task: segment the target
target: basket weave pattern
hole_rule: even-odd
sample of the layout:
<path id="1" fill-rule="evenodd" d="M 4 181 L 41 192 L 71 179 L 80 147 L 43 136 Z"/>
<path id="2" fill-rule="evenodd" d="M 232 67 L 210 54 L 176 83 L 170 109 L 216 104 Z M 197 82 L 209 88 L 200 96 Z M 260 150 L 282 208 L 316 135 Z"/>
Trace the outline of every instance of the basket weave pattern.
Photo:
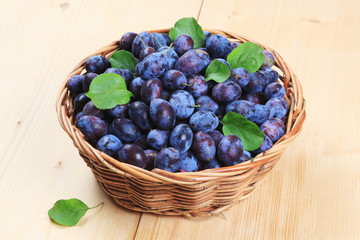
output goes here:
<path id="1" fill-rule="evenodd" d="M 207 216 L 219 213 L 228 208 L 238 201 L 247 197 L 254 190 L 256 185 L 274 166 L 280 158 L 285 149 L 295 138 L 299 134 L 306 116 L 305 109 L 305 103 L 300 82 L 279 54 L 275 51 L 243 36 L 219 30 L 207 29 L 213 34 L 222 34 L 231 41 L 244 42 L 250 41 L 258 44 L 265 49 L 273 53 L 276 61 L 275 65 L 286 90 L 286 99 L 290 106 L 285 135 L 275 143 L 272 148 L 250 160 L 234 166 L 212 169 L 191 173 L 172 173 L 158 169 L 149 171 L 119 161 L 99 151 L 86 142 L 81 132 L 73 125 L 74 112 L 71 98 L 66 87 L 67 80 L 74 75 L 84 73 L 84 63 L 87 58 L 94 55 L 102 55 L 109 58 L 112 54 L 119 49 L 118 41 L 114 41 L 81 61 L 69 75 L 61 88 L 57 99 L 56 106 L 59 121 L 62 127 L 71 138 L 75 146 L 103 189 L 117 204 L 134 211 L 147 212 L 164 215 Z M 148 31 L 151 32 L 168 33 L 169 29 Z"/>

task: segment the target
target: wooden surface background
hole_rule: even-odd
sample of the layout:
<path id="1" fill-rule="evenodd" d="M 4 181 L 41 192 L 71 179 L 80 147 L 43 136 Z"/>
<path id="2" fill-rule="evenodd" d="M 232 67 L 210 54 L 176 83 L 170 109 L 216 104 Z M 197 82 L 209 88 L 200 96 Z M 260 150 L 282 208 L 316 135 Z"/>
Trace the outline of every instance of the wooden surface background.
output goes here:
<path id="1" fill-rule="evenodd" d="M 356 0 L 330 0 L 308 1 L 276 0 L 243 1 L 189 0 L 176 1 L 144 0 L 98 1 L 52 0 L 48 1 L 0 0 L 0 154 L 0 239 L 328 239 L 360 239 L 360 77 L 360 2 Z M 204 28 L 216 28 L 236 32 L 256 40 L 277 50 L 290 65 L 301 80 L 307 102 L 307 117 L 301 134 L 286 151 L 277 165 L 265 179 L 254 194 L 221 215 L 205 218 L 166 217 L 132 212 L 118 207 L 103 193 L 89 169 L 79 156 L 71 141 L 59 125 L 55 111 L 55 99 L 60 86 L 69 72 L 84 57 L 129 31 L 139 32 L 145 30 L 171 27 L 180 17 L 195 16 Z M 90 210 L 77 226 L 69 228 L 59 226 L 48 220 L 47 211 L 57 199 L 77 197 L 92 206 L 104 201 L 102 209 Z"/>

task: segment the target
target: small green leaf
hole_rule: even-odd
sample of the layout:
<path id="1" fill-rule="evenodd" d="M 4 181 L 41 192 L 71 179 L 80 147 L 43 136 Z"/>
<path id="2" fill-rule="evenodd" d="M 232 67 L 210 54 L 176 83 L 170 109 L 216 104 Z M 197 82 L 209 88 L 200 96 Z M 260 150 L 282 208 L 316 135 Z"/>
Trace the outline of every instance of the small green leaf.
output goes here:
<path id="1" fill-rule="evenodd" d="M 174 27 L 170 29 L 169 35 L 172 40 L 175 41 L 175 40 L 179 35 L 183 35 L 186 34 L 191 36 L 194 42 L 194 48 L 199 48 L 203 46 L 204 44 L 205 39 L 205 35 L 201 27 L 197 22 L 195 18 L 191 17 L 192 18 L 183 18 L 179 20 L 176 22 Z"/>
<path id="2" fill-rule="evenodd" d="M 244 68 L 250 72 L 248 73 L 252 73 L 255 72 L 260 68 L 264 61 L 263 49 L 258 45 L 254 43 L 250 42 L 245 42 L 240 45 L 235 49 L 228 55 L 227 60 L 230 65 L 232 69 L 239 68 L 239 67 Z"/>
<path id="3" fill-rule="evenodd" d="M 85 95 L 90 98 L 96 107 L 100 109 L 110 109 L 116 106 L 116 105 L 120 105 L 128 103 L 133 95 L 130 91 L 127 90 L 125 80 L 120 75 L 113 73 L 105 73 L 101 74 L 94 78 L 90 85 L 89 91 Z"/>
<path id="4" fill-rule="evenodd" d="M 63 200 L 58 200 L 54 205 L 48 212 L 48 216 L 55 222 L 61 225 L 69 226 L 70 227 L 76 225 L 79 221 L 85 214 L 89 208 L 87 205 L 80 200 L 75 198 L 71 199 Z"/>
<path id="5" fill-rule="evenodd" d="M 123 50 L 119 50 L 113 54 L 109 60 L 111 64 L 112 68 L 127 69 L 134 73 L 135 73 L 135 66 L 137 65 L 137 61 L 131 53 L 127 51 Z"/>
<path id="6" fill-rule="evenodd" d="M 227 65 L 217 60 L 215 60 L 207 67 L 205 75 L 206 78 L 205 79 L 206 81 L 213 80 L 219 83 L 226 81 L 229 77 L 231 73 Z"/>
<path id="7" fill-rule="evenodd" d="M 238 136 L 241 140 L 244 146 L 244 150 L 251 151 L 257 149 L 262 143 L 264 138 L 264 134 L 259 128 L 256 124 L 250 121 L 243 116 L 237 113 L 232 112 L 228 112 L 224 117 L 222 121 L 223 127 L 222 129 L 225 136 L 230 135 L 234 135 Z"/>

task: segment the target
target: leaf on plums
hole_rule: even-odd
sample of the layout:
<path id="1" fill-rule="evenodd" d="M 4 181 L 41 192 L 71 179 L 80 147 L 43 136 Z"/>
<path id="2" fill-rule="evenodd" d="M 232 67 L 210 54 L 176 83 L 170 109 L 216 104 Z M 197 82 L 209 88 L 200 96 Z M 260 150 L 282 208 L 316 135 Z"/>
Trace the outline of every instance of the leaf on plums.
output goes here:
<path id="1" fill-rule="evenodd" d="M 133 95 L 129 90 L 128 92 L 125 81 L 123 77 L 117 74 L 113 73 L 105 73 L 101 74 L 94 78 L 90 85 L 89 91 L 85 95 L 90 98 L 96 107 L 100 109 L 110 109 L 116 106 L 116 105 L 120 105 L 128 103 Z"/>
<path id="2" fill-rule="evenodd" d="M 215 60 L 207 67 L 205 75 L 205 79 L 206 81 L 213 80 L 219 83 L 226 81 L 229 77 L 231 73 L 227 65 L 217 60 Z"/>
<path id="3" fill-rule="evenodd" d="M 123 50 L 119 50 L 113 54 L 109 60 L 112 68 L 125 69 L 127 69 L 134 73 L 135 73 L 135 68 L 138 62 L 130 52 Z"/>
<path id="4" fill-rule="evenodd" d="M 239 68 L 239 67 L 244 68 L 250 72 L 248 73 L 252 73 L 257 71 L 262 65 L 264 61 L 263 49 L 258 45 L 254 43 L 250 42 L 245 42 L 240 45 L 235 49 L 228 55 L 227 60 L 230 65 L 232 69 Z"/>
<path id="5" fill-rule="evenodd" d="M 183 35 L 186 34 L 191 36 L 194 42 L 194 49 L 199 48 L 203 46 L 204 44 L 205 39 L 205 35 L 201 27 L 197 22 L 195 18 L 191 17 L 192 18 L 183 18 L 179 20 L 175 23 L 174 27 L 170 29 L 169 35 L 172 40 L 175 41 L 175 40 L 179 35 Z"/>
<path id="6" fill-rule="evenodd" d="M 261 146 L 264 138 L 264 134 L 256 124 L 250 121 L 243 116 L 237 113 L 232 112 L 228 112 L 224 117 L 222 121 L 223 127 L 222 129 L 225 136 L 230 135 L 234 135 L 238 136 L 241 140 L 246 151 L 251 151 L 256 149 Z"/>

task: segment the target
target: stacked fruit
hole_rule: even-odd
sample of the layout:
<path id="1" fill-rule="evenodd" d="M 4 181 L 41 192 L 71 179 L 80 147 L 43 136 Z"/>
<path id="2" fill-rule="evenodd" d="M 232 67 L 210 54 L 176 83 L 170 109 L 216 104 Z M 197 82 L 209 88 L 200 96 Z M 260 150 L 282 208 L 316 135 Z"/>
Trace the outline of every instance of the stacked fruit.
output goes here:
<path id="1" fill-rule="evenodd" d="M 274 63 L 274 55 L 253 43 L 245 43 L 231 42 L 224 36 L 203 31 L 194 18 L 185 18 L 178 21 L 168 34 L 143 32 L 139 34 L 130 32 L 123 35 L 118 43 L 121 50 L 114 53 L 110 59 L 98 55 L 88 58 L 85 63 L 86 73 L 82 75 L 75 75 L 68 80 L 67 87 L 73 97 L 73 106 L 76 114 L 75 123 L 89 143 L 101 151 L 120 161 L 150 170 L 156 167 L 170 172 L 185 171 L 195 171 L 239 164 L 270 148 L 285 132 L 284 122 L 288 111 L 288 104 L 285 99 L 285 89 L 278 79 L 279 75 L 272 67 Z"/>

